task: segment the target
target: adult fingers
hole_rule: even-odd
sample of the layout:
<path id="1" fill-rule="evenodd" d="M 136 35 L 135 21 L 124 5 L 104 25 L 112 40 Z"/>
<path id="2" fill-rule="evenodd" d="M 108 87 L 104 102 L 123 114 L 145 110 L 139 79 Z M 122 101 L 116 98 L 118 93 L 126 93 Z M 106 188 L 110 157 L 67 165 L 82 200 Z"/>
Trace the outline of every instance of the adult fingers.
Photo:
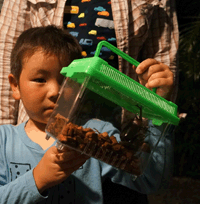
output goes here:
<path id="1" fill-rule="evenodd" d="M 147 59 L 143 61 L 142 61 L 135 70 L 137 74 L 141 74 L 145 72 L 149 67 L 156 64 L 160 64 L 161 63 L 154 59 Z"/>
<path id="2" fill-rule="evenodd" d="M 145 84 L 146 88 L 152 89 L 153 88 L 157 88 L 172 87 L 173 83 L 173 78 L 169 77 L 165 77 L 167 76 L 163 73 L 160 73 L 159 76 L 161 77 L 157 78 L 155 77 L 157 76 L 155 76 L 150 79 L 149 80 L 146 84 L 146 86 Z"/>
<path id="3" fill-rule="evenodd" d="M 141 80 L 148 81 L 151 76 L 156 73 L 160 73 L 163 72 L 167 75 L 170 70 L 165 68 L 163 65 L 159 64 L 155 64 L 155 65 L 150 66 L 146 71 L 141 74 L 138 75 L 139 79 Z"/>

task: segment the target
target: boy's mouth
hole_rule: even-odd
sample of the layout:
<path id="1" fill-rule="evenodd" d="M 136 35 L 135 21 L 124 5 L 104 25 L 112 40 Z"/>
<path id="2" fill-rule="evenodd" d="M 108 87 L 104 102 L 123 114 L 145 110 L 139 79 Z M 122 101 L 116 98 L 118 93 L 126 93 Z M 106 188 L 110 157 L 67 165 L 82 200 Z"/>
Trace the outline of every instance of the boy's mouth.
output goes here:
<path id="1" fill-rule="evenodd" d="M 54 109 L 52 108 L 47 108 L 44 110 L 45 114 L 47 114 L 49 116 L 53 113 Z"/>
<path id="2" fill-rule="evenodd" d="M 53 110 L 56 106 L 57 105 L 54 105 L 50 106 L 44 109 L 47 110 Z"/>

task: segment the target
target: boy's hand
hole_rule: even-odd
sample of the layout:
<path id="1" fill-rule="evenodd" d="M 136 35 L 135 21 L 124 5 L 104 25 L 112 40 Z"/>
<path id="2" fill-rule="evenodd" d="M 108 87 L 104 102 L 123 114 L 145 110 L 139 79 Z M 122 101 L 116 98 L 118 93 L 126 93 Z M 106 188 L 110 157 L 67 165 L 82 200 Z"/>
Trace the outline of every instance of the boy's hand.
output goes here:
<path id="1" fill-rule="evenodd" d="M 59 151 L 55 146 L 53 146 L 45 153 L 43 157 L 33 171 L 33 174 L 38 191 L 42 194 L 43 191 L 62 182 L 81 166 L 82 166 L 89 157 L 85 155 L 80 155 L 82 154 L 78 152 L 69 148 L 67 148 L 63 151 Z"/>
<path id="2" fill-rule="evenodd" d="M 156 93 L 164 98 L 165 98 L 169 100 L 173 85 L 173 74 L 170 70 L 168 66 L 155 60 L 156 59 L 147 59 L 140 63 L 138 67 L 136 68 L 136 72 L 138 75 L 140 84 L 141 84 L 147 87 L 148 89 L 157 88 L 157 89 Z"/>

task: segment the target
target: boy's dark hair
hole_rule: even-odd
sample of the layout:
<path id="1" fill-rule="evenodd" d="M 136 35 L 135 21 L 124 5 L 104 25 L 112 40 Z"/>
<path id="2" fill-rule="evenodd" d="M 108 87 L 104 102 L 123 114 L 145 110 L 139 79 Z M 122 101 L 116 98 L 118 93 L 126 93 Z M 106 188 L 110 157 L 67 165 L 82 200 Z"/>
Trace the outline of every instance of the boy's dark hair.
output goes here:
<path id="1" fill-rule="evenodd" d="M 26 57 L 30 58 L 37 50 L 42 48 L 45 54 L 53 54 L 57 56 L 60 61 L 65 62 L 65 66 L 67 66 L 75 59 L 81 58 L 81 48 L 76 39 L 66 31 L 59 28 L 53 25 L 43 27 L 39 27 L 31 28 L 23 32 L 19 37 L 12 51 L 11 56 L 11 72 L 15 77 L 18 83 L 19 79 L 22 69 L 23 61 Z"/>

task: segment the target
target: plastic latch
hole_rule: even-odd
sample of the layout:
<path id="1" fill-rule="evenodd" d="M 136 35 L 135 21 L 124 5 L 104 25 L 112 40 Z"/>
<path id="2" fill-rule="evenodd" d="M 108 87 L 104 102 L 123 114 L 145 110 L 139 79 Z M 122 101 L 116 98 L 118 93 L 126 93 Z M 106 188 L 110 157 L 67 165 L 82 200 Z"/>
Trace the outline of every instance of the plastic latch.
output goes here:
<path id="1" fill-rule="evenodd" d="M 163 121 L 157 119 L 153 119 L 152 122 L 153 125 L 161 126 L 163 123 Z"/>

